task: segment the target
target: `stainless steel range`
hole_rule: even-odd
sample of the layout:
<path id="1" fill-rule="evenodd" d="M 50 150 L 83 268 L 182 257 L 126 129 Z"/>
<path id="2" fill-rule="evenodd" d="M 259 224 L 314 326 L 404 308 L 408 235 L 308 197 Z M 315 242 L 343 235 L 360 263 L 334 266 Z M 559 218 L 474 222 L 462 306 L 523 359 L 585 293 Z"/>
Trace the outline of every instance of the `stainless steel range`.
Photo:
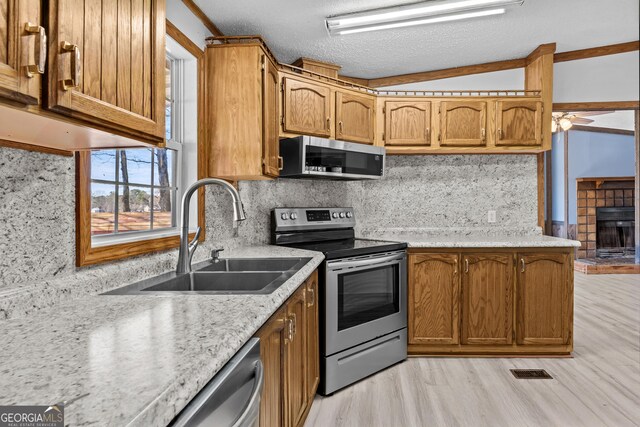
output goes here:
<path id="1" fill-rule="evenodd" d="M 321 327 L 321 377 L 319 393 L 327 395 L 407 358 L 407 277 L 406 244 L 355 238 L 355 216 L 352 208 L 277 208 L 272 211 L 272 240 L 274 244 L 323 252 L 326 259 L 319 271 Z"/>

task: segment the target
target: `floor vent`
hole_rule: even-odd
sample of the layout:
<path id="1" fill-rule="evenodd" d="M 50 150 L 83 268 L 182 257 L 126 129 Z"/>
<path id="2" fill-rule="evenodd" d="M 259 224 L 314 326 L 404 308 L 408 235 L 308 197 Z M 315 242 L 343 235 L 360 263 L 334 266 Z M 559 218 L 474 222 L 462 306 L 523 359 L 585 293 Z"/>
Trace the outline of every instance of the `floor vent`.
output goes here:
<path id="1" fill-rule="evenodd" d="M 511 373 L 518 379 L 552 379 L 554 378 L 544 370 L 540 369 L 510 369 Z"/>

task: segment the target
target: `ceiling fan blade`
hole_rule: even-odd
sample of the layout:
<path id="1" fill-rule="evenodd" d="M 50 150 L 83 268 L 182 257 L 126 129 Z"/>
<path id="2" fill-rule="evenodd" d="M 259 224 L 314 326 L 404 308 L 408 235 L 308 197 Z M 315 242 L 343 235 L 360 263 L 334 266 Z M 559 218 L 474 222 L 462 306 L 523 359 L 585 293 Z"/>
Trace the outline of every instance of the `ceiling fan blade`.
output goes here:
<path id="1" fill-rule="evenodd" d="M 571 114 L 575 114 L 573 115 L 580 117 L 585 117 L 601 115 L 613 113 L 615 111 L 595 111 L 591 112 L 576 112 Z"/>
<path id="2" fill-rule="evenodd" d="M 589 124 L 595 121 L 593 120 L 580 117 L 575 117 L 571 119 L 571 122 L 575 124 Z"/>

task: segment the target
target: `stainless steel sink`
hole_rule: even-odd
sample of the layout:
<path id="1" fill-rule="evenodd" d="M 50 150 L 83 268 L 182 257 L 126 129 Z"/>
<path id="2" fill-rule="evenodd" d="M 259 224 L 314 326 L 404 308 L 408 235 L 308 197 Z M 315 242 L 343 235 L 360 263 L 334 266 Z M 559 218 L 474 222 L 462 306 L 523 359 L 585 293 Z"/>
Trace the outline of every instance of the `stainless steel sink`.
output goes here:
<path id="1" fill-rule="evenodd" d="M 304 265 L 309 259 L 307 258 L 255 258 L 251 259 L 220 259 L 216 262 L 207 263 L 204 267 L 198 268 L 198 265 L 194 266 L 194 270 L 201 271 L 242 271 L 246 272 L 253 271 L 287 271 L 295 267 L 301 260 L 305 260 Z"/>
<path id="2" fill-rule="evenodd" d="M 217 262 L 206 261 L 193 266 L 194 271 L 190 273 L 178 274 L 174 272 L 167 273 L 107 292 L 102 295 L 149 295 L 186 294 L 270 294 L 284 283 L 312 258 L 256 258 L 254 259 L 222 259 Z"/>

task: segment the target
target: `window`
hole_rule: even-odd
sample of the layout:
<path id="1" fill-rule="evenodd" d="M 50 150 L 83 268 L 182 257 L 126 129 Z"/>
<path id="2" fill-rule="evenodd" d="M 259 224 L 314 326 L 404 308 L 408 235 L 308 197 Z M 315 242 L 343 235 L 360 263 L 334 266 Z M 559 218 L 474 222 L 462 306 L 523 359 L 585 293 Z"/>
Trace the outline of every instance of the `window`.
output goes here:
<path id="1" fill-rule="evenodd" d="M 176 201 L 180 199 L 182 188 L 179 177 L 182 167 L 182 124 L 181 61 L 167 52 L 165 64 L 165 128 L 166 148 L 148 148 L 93 151 L 91 155 L 91 228 L 92 246 L 96 246 L 134 239 L 156 236 L 161 232 L 169 233 L 177 230 L 178 222 Z"/>
<path id="2" fill-rule="evenodd" d="M 179 205 L 183 191 L 189 184 L 197 179 L 198 129 L 202 121 L 198 117 L 201 112 L 202 96 L 199 89 L 199 82 L 203 75 L 203 52 L 194 45 L 182 45 L 175 40 L 190 43 L 184 36 L 167 38 L 167 54 L 165 64 L 165 148 L 154 147 L 110 149 L 78 153 L 78 226 L 77 265 L 85 265 L 123 258 L 149 252 L 178 247 L 180 218 Z M 190 222 L 191 229 L 204 225 L 204 192 L 200 192 L 198 199 L 193 201 Z M 167 25 L 168 34 L 177 31 L 173 26 Z"/>

